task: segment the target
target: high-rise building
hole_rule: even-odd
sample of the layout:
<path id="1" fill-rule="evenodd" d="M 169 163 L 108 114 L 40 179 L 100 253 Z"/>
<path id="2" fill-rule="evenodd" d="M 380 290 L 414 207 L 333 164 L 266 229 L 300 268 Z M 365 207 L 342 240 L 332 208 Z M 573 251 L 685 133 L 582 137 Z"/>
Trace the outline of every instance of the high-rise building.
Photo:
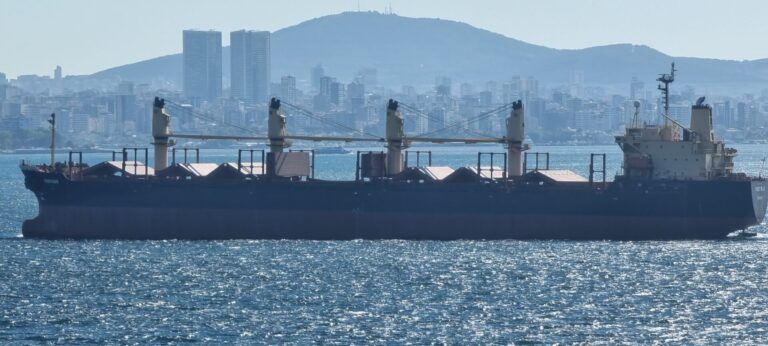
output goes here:
<path id="1" fill-rule="evenodd" d="M 129 81 L 123 81 L 118 84 L 117 89 L 117 94 L 120 95 L 133 95 L 134 93 L 134 83 Z"/>
<path id="2" fill-rule="evenodd" d="M 54 95 L 58 95 L 62 93 L 64 88 L 63 87 L 63 78 L 62 80 L 63 74 L 62 67 L 57 65 L 55 69 L 54 70 L 54 74 L 53 83 L 52 83 L 50 92 Z"/>
<path id="3" fill-rule="evenodd" d="M 349 108 L 353 110 L 357 110 L 362 109 L 365 105 L 365 84 L 357 82 L 353 82 L 347 85 L 347 97 L 349 104 Z"/>
<path id="4" fill-rule="evenodd" d="M 337 83 L 335 78 L 327 76 L 323 76 L 325 77 L 320 78 L 319 85 L 319 92 L 314 98 L 314 109 L 317 111 L 325 111 L 329 110 L 332 103 L 335 104 L 333 101 L 333 84 Z"/>
<path id="5" fill-rule="evenodd" d="M 331 91 L 331 87 L 332 83 L 336 82 L 336 79 L 332 77 L 328 76 L 324 76 L 320 78 L 319 83 L 319 95 L 327 98 L 330 100 Z"/>
<path id="6" fill-rule="evenodd" d="M 641 98 L 642 98 L 642 91 L 644 87 L 644 83 L 641 81 L 636 77 L 632 77 L 632 79 L 630 83 L 630 100 L 637 100 Z"/>
<path id="7" fill-rule="evenodd" d="M 184 93 L 186 97 L 211 101 L 221 96 L 222 86 L 222 49 L 221 32 L 215 31 L 208 31 L 186 30 L 183 33 L 183 77 Z"/>
<path id="8" fill-rule="evenodd" d="M 325 71 L 322 65 L 320 64 L 319 64 L 312 68 L 311 73 L 311 78 L 312 88 L 315 92 L 319 92 L 321 88 L 321 79 L 326 76 L 325 75 Z"/>
<path id="9" fill-rule="evenodd" d="M 231 61 L 231 94 L 232 98 L 245 100 L 253 102 L 266 102 L 269 96 L 271 63 L 270 32 L 266 31 L 239 30 L 230 33 Z"/>
<path id="10" fill-rule="evenodd" d="M 463 97 L 471 96 L 474 92 L 473 88 L 474 89 L 472 84 L 464 82 L 460 84 L 460 96 Z"/>
<path id="11" fill-rule="evenodd" d="M 337 106 L 342 105 L 346 97 L 346 89 L 345 84 L 335 81 L 330 84 L 330 103 Z"/>
<path id="12" fill-rule="evenodd" d="M 115 109 L 114 113 L 115 119 L 114 118 L 115 123 L 114 130 L 121 134 L 123 134 L 128 127 L 135 127 L 136 119 L 135 117 L 136 113 L 136 96 L 131 94 L 115 95 Z"/>
<path id="13" fill-rule="evenodd" d="M 7 86 L 8 82 L 4 73 L 0 72 L 0 105 L 2 105 L 2 101 L 4 101 L 7 97 Z M 2 115 L 1 109 L 0 111 L 0 115 Z"/>
<path id="14" fill-rule="evenodd" d="M 435 83 L 435 89 L 438 95 L 444 97 L 451 97 L 451 90 L 452 82 L 451 78 L 443 76 L 437 76 Z"/>
<path id="15" fill-rule="evenodd" d="M 297 95 L 296 82 L 296 78 L 293 76 L 282 76 L 280 86 L 281 93 L 280 93 L 282 100 L 286 101 L 289 103 L 296 103 Z"/>
<path id="16" fill-rule="evenodd" d="M 375 87 L 377 84 L 377 69 L 369 67 L 365 67 L 367 68 L 362 68 L 356 73 L 355 77 L 355 81 L 369 87 Z"/>

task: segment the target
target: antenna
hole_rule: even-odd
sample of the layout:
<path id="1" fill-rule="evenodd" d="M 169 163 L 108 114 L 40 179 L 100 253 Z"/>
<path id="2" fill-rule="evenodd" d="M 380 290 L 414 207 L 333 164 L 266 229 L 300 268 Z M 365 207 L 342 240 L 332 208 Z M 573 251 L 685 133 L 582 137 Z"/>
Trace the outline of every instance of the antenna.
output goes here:
<path id="1" fill-rule="evenodd" d="M 55 113 L 52 113 L 49 120 L 48 121 L 51 126 L 51 137 L 50 154 L 50 158 L 51 166 L 53 167 L 55 163 L 55 122 L 56 124 L 55 117 Z"/>
<path id="2" fill-rule="evenodd" d="M 669 86 L 675 79 L 675 73 L 676 71 L 674 62 L 672 62 L 671 67 L 671 74 L 661 74 L 657 81 L 663 84 L 658 85 L 658 89 L 662 91 L 662 94 L 664 98 L 664 126 L 667 127 L 669 122 L 668 123 L 669 115 Z"/>

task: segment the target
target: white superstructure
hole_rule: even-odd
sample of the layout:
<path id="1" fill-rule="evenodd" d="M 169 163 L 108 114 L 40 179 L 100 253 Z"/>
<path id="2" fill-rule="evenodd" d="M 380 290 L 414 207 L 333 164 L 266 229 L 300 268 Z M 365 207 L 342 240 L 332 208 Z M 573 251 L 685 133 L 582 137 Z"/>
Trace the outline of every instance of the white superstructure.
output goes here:
<path id="1" fill-rule="evenodd" d="M 723 142 L 715 140 L 712 125 L 712 108 L 708 105 L 703 103 L 704 98 L 700 98 L 696 105 L 692 106 L 691 121 L 691 128 L 686 128 L 679 124 L 668 121 L 663 125 L 646 125 L 635 127 L 628 127 L 624 135 L 616 137 L 616 141 L 624 153 L 624 175 L 631 178 L 684 180 L 706 180 L 731 174 L 733 169 L 733 159 L 736 154 L 736 149 L 726 148 Z M 682 138 L 679 137 L 680 131 L 682 131 Z"/>

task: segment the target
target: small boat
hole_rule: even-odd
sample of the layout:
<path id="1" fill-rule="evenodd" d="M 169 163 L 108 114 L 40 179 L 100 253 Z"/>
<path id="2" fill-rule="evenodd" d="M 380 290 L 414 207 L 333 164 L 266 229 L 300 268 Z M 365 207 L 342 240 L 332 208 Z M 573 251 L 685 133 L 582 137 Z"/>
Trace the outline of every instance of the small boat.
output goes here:
<path id="1" fill-rule="evenodd" d="M 738 238 L 751 238 L 757 236 L 757 232 L 745 230 L 741 230 L 743 231 L 736 233 L 735 237 L 736 236 Z"/>
<path id="2" fill-rule="evenodd" d="M 334 147 L 322 147 L 314 149 L 314 153 L 317 154 L 346 154 L 350 153 L 350 151 L 341 146 L 336 146 Z"/>

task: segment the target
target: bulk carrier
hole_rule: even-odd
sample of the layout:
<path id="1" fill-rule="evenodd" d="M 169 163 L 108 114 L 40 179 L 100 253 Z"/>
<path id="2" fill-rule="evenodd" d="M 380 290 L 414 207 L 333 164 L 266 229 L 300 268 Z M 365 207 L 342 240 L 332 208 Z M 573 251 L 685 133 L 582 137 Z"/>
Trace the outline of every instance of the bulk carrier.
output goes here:
<path id="1" fill-rule="evenodd" d="M 155 98 L 152 119 L 154 167 L 147 166 L 148 149 L 125 149 L 110 161 L 88 166 L 71 154 L 66 162 L 55 162 L 52 149 L 51 164 L 37 165 L 21 162 L 26 187 L 34 193 L 39 203 L 39 216 L 23 222 L 23 237 L 122 239 L 306 239 L 329 240 L 362 239 L 605 239 L 628 240 L 657 239 L 718 239 L 762 222 L 768 199 L 765 180 L 732 171 L 736 152 L 714 137 L 711 107 L 701 98 L 692 108 L 689 128 L 668 118 L 669 85 L 674 79 L 674 64 L 671 72 L 658 78 L 664 98 L 663 125 L 640 125 L 636 117 L 615 140 L 623 152 L 623 172 L 610 182 L 605 179 L 605 154 L 594 154 L 590 156 L 588 178 L 569 171 L 549 169 L 548 154 L 526 155 L 524 109 L 521 101 L 510 104 L 505 136 L 498 138 L 433 138 L 405 136 L 398 102 L 391 100 L 387 104 L 385 137 L 373 140 L 385 143 L 386 152 L 358 152 L 355 181 L 326 181 L 313 178 L 314 162 L 312 152 L 288 150 L 291 140 L 320 140 L 353 141 L 361 138 L 295 136 L 288 134 L 280 100 L 272 99 L 269 106 L 267 137 L 212 136 L 173 133 L 164 100 Z M 477 166 L 455 168 L 407 163 L 408 147 L 415 142 L 497 143 L 507 149 L 502 153 L 478 153 Z M 239 150 L 237 162 L 220 164 L 176 162 L 173 138 L 267 140 L 268 150 Z M 495 158 L 497 165 L 482 163 Z M 136 155 L 144 153 L 144 163 Z M 169 151 L 174 157 L 168 165 Z"/>

